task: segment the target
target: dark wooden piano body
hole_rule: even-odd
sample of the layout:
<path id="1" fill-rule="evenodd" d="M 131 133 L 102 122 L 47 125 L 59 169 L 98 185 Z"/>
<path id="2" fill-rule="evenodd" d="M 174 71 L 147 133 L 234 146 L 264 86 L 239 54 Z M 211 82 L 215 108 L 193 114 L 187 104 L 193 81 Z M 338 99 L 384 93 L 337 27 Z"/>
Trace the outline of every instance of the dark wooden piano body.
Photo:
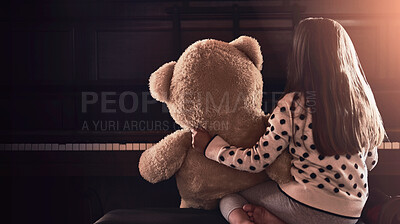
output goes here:
<path id="1" fill-rule="evenodd" d="M 33 1 L 9 1 L 0 15 L 0 21 L 6 32 L 0 36 L 4 62 L 0 79 L 0 101 L 3 114 L 0 118 L 0 156 L 1 196 L 5 220 L 12 217 L 14 223 L 91 223 L 103 213 L 117 208 L 174 207 L 179 206 L 179 196 L 173 179 L 154 185 L 148 183 L 139 176 L 137 162 L 146 143 L 154 143 L 177 128 L 164 106 L 156 102 L 149 96 L 147 82 L 149 75 L 165 62 L 176 60 L 183 50 L 194 41 L 205 38 L 211 38 L 230 41 L 240 35 L 249 35 L 259 39 L 264 57 L 263 75 L 265 92 L 263 106 L 264 111 L 269 112 L 285 86 L 286 59 L 292 39 L 293 26 L 302 18 L 309 16 L 323 16 L 335 19 L 342 23 L 352 37 L 381 112 L 391 141 L 380 150 L 380 162 L 370 175 L 371 187 L 378 187 L 390 194 L 399 194 L 400 184 L 400 150 L 397 144 L 400 140 L 400 108 L 397 104 L 400 94 L 398 87 L 400 48 L 398 41 L 400 12 L 393 12 L 391 5 L 377 5 L 376 1 L 368 0 L 362 5 L 343 0 L 336 4 L 325 5 L 316 0 L 302 1 L 275 0 L 271 1 L 138 1 Z M 100 102 L 103 97 L 116 101 L 107 107 L 115 111 L 110 113 L 102 111 Z M 124 106 L 130 108 L 138 101 L 135 112 L 126 113 L 122 110 L 119 100 L 124 93 L 128 93 L 124 99 Z M 105 129 L 97 129 L 92 125 L 85 129 L 84 122 L 105 122 Z M 83 100 L 93 100 L 94 95 L 100 99 L 95 103 L 83 106 Z M 125 121 L 135 123 L 126 130 L 122 128 Z M 166 122 L 162 128 L 157 128 L 153 122 Z M 105 144 L 97 149 L 93 144 Z M 142 120 L 145 126 L 139 126 Z"/>

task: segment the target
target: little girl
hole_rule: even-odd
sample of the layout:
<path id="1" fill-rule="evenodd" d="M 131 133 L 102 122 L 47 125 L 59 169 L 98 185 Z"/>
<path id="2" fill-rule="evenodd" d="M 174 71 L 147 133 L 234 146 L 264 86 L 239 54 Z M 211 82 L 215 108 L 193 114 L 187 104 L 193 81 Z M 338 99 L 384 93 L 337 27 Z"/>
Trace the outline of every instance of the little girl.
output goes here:
<path id="1" fill-rule="evenodd" d="M 288 183 L 278 185 L 274 182 L 270 181 L 236 194 L 229 195 L 223 198 L 220 203 L 221 212 L 230 223 L 320 223 L 356 223 L 360 216 L 364 205 L 368 197 L 368 173 L 378 162 L 377 147 L 383 140 L 385 133 L 381 117 L 375 102 L 373 94 L 364 74 L 354 47 L 350 38 L 342 26 L 334 20 L 321 18 L 309 18 L 300 22 L 295 31 L 292 52 L 289 62 L 288 77 L 285 94 L 279 102 L 269 118 L 270 127 L 252 148 L 243 148 L 231 146 L 219 135 L 212 137 L 203 129 L 193 130 L 193 144 L 195 149 L 204 153 L 206 157 L 233 168 L 249 172 L 261 172 L 279 156 L 287 148 L 293 157 L 290 171 L 293 179 Z"/>

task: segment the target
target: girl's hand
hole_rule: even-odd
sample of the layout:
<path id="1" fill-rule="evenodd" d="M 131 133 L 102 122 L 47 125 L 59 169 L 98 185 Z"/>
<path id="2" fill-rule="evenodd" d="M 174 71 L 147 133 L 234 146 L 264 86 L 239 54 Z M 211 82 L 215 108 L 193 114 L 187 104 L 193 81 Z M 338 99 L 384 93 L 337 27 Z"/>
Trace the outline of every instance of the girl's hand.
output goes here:
<path id="1" fill-rule="evenodd" d="M 201 153 L 204 153 L 205 148 L 212 137 L 205 129 L 201 128 L 196 128 L 198 129 L 191 129 L 192 135 L 192 145 L 195 150 Z"/>

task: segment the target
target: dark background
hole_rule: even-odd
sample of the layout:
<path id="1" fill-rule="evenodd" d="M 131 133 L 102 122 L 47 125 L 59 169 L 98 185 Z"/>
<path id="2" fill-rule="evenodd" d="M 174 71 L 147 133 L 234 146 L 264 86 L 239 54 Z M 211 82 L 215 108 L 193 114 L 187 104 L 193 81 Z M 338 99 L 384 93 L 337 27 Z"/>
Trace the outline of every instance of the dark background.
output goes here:
<path id="1" fill-rule="evenodd" d="M 148 79 L 151 73 L 163 64 L 177 59 L 184 49 L 196 40 L 208 38 L 230 41 L 241 35 L 249 35 L 259 40 L 264 57 L 263 75 L 265 95 L 263 109 L 269 113 L 274 103 L 273 92 L 281 92 L 285 86 L 286 60 L 292 39 L 294 25 L 303 18 L 311 16 L 322 16 L 337 20 L 345 27 L 354 43 L 369 82 L 373 89 L 390 141 L 400 141 L 399 97 L 400 71 L 400 4 L 393 0 L 384 1 L 360 0 L 348 1 L 288 0 L 250 1 L 179 1 L 70 0 L 36 1 L 6 1 L 0 10 L 0 21 L 3 28 L 0 37 L 2 61 L 0 80 L 0 102 L 3 114 L 0 118 L 0 143 L 143 142 L 156 142 L 177 127 L 161 103 L 157 103 L 148 95 Z M 35 223 L 89 223 L 101 215 L 89 209 L 93 200 L 92 191 L 99 197 L 102 213 L 117 208 L 139 208 L 149 206 L 177 206 L 179 202 L 173 179 L 158 185 L 149 185 L 137 175 L 137 162 L 140 152 L 1 152 L 2 203 L 6 217 L 12 218 L 14 223 L 25 223 L 29 220 Z M 399 194 L 399 173 L 392 167 L 400 157 L 398 151 L 391 152 L 381 151 L 381 167 L 370 177 L 373 184 L 392 194 Z M 130 107 L 136 102 L 139 107 L 132 113 L 121 112 L 120 94 L 127 91 L 136 93 L 137 101 L 125 96 L 125 106 Z M 88 106 L 86 114 L 82 109 L 82 95 L 89 92 L 99 96 L 98 102 Z M 106 113 L 101 110 L 101 93 L 110 93 L 109 99 L 117 102 L 108 106 L 116 112 Z M 101 121 L 105 130 L 82 129 L 84 121 Z M 122 130 L 122 123 L 126 121 L 133 122 L 144 121 L 147 126 Z M 110 121 L 121 122 L 118 129 L 107 126 Z M 161 130 L 153 126 L 156 121 L 166 122 Z"/>

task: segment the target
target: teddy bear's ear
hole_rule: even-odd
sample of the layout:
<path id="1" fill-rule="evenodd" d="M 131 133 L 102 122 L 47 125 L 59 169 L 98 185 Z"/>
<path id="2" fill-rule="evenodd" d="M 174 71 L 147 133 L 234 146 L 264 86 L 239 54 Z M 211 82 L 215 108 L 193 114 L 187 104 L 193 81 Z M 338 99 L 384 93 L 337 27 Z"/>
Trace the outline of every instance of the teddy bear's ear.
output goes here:
<path id="1" fill-rule="evenodd" d="M 251 37 L 247 36 L 241 36 L 229 43 L 234 46 L 239 50 L 246 54 L 246 55 L 254 64 L 261 72 L 262 67 L 263 59 L 261 52 L 260 46 L 257 40 Z"/>
<path id="2" fill-rule="evenodd" d="M 168 100 L 171 81 L 174 69 L 176 62 L 172 61 L 163 65 L 150 76 L 149 83 L 150 93 L 152 97 L 161 102 L 165 102 Z"/>

